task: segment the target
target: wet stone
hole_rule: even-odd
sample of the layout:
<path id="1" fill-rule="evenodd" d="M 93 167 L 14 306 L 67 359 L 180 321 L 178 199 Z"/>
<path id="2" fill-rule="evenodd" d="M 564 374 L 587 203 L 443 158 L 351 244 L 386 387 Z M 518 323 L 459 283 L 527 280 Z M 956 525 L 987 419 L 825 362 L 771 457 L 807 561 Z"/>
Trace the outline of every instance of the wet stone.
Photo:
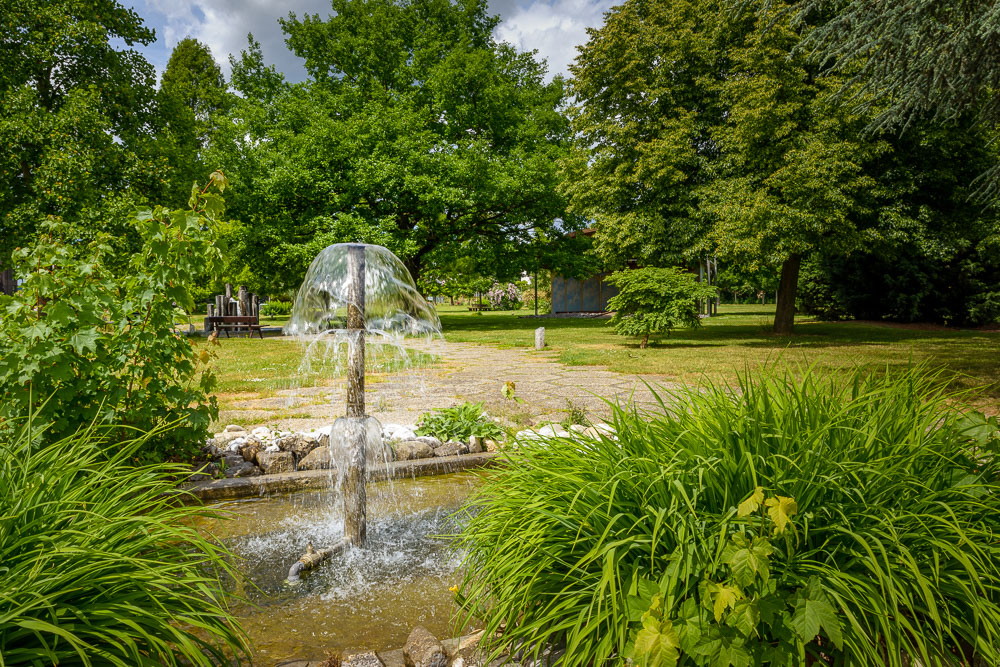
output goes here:
<path id="1" fill-rule="evenodd" d="M 441 445 L 433 450 L 433 455 L 437 457 L 452 456 L 460 454 L 463 447 L 465 447 L 467 452 L 467 446 L 455 441 L 451 441 Z"/>
<path id="2" fill-rule="evenodd" d="M 330 469 L 333 465 L 329 447 L 317 447 L 302 459 L 298 463 L 297 470 L 311 470 Z"/>
<path id="3" fill-rule="evenodd" d="M 290 452 L 279 451 L 275 452 L 265 452 L 257 453 L 257 463 L 265 474 L 270 474 L 290 472 L 294 470 L 294 455 Z"/>
<path id="4" fill-rule="evenodd" d="M 226 469 L 226 478 L 237 478 L 258 476 L 261 474 L 261 470 L 254 464 L 244 460 L 240 460 L 242 461 L 236 465 Z"/>
<path id="5" fill-rule="evenodd" d="M 429 458 L 435 455 L 435 450 L 428 444 L 420 440 L 409 440 L 396 443 L 394 446 L 396 459 L 399 460 L 414 460 L 418 459 Z"/>
<path id="6" fill-rule="evenodd" d="M 449 663 L 448 657 L 442 645 L 432 633 L 421 626 L 417 626 L 410 634 L 403 649 L 404 662 L 407 667 L 447 667 Z"/>
<path id="7" fill-rule="evenodd" d="M 342 656 L 341 663 L 341 667 L 384 667 L 384 663 L 374 651 L 367 651 L 356 653 L 347 653 Z"/>

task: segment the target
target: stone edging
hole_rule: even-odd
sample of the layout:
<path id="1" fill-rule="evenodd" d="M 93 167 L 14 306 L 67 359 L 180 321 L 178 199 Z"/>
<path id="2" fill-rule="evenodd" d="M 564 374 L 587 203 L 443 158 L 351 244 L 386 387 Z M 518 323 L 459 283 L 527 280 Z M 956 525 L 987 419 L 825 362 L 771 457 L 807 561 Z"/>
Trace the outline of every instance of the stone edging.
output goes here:
<path id="1" fill-rule="evenodd" d="M 324 488 L 329 485 L 332 470 L 309 470 L 252 477 L 221 479 L 194 483 L 182 486 L 181 490 L 189 493 L 203 501 L 217 501 Z M 464 470 L 493 466 L 498 463 L 496 451 L 482 453 L 397 461 L 370 472 L 369 481 L 379 481 L 389 478 L 417 477 L 458 472 Z"/>

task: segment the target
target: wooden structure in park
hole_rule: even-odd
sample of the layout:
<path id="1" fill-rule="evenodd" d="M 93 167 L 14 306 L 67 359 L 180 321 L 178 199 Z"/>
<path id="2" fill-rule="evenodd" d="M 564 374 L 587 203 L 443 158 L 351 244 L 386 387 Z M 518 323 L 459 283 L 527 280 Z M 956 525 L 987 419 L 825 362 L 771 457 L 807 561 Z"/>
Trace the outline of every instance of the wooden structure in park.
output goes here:
<path id="1" fill-rule="evenodd" d="M 204 331 L 225 332 L 228 338 L 231 332 L 240 333 L 246 332 L 251 337 L 255 331 L 262 339 L 259 317 L 260 309 L 259 297 L 255 294 L 249 292 L 245 286 L 240 286 L 234 298 L 231 284 L 227 283 L 225 287 L 225 293 L 215 296 L 214 303 L 208 303 L 204 325 Z"/>

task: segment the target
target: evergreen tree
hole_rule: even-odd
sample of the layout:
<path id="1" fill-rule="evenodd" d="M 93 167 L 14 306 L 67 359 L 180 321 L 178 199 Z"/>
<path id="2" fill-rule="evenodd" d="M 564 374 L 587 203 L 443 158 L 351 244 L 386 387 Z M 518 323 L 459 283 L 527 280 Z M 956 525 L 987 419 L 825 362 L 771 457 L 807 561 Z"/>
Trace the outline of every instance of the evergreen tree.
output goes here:
<path id="1" fill-rule="evenodd" d="M 162 138 L 172 167 L 169 201 L 178 206 L 185 205 L 190 195 L 191 186 L 211 170 L 204 165 L 203 152 L 209 145 L 215 129 L 218 117 L 230 109 L 232 97 L 220 68 L 207 46 L 188 36 L 175 46 L 162 77 L 159 95 L 160 112 L 164 121 L 165 132 Z"/>

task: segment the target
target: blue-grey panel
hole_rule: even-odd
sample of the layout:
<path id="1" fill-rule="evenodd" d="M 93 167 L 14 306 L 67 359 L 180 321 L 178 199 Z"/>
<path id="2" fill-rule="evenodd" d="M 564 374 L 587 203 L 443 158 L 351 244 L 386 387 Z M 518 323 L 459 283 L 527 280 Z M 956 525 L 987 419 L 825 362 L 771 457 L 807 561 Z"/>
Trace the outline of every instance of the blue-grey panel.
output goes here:
<path id="1" fill-rule="evenodd" d="M 601 297 L 602 305 L 601 310 L 608 311 L 608 300 L 619 293 L 618 287 L 609 283 L 603 281 L 603 277 L 602 276 Z"/>
<path id="2" fill-rule="evenodd" d="M 566 312 L 580 312 L 581 308 L 581 287 L 579 281 L 575 279 L 566 279 Z"/>
<path id="3" fill-rule="evenodd" d="M 600 278 L 593 276 L 584 281 L 582 285 L 581 310 L 585 312 L 596 312 L 601 310 Z"/>
<path id="4" fill-rule="evenodd" d="M 562 276 L 554 275 L 552 279 L 552 313 L 558 313 L 565 312 L 566 292 L 566 282 Z"/>

